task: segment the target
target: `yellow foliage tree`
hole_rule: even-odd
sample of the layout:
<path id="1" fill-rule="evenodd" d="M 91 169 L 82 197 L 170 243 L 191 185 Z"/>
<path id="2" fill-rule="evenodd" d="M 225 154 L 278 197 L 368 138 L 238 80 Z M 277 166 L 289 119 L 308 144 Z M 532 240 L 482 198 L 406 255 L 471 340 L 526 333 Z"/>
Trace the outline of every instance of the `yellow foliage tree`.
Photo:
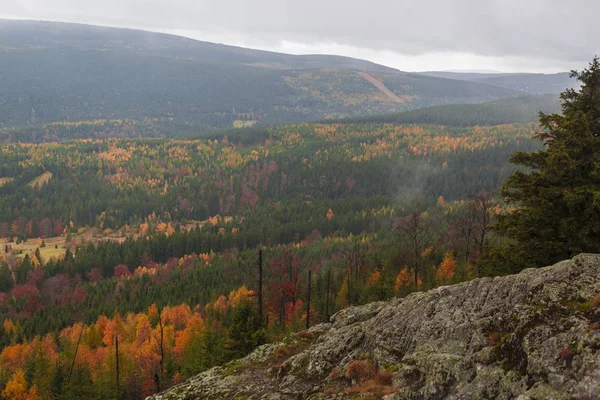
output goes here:
<path id="1" fill-rule="evenodd" d="M 329 208 L 327 212 L 326 217 L 329 220 L 331 220 L 334 216 L 335 215 L 331 208 Z"/>
<path id="2" fill-rule="evenodd" d="M 337 300 L 338 304 L 340 308 L 344 308 L 348 306 L 348 281 L 347 276 L 344 280 L 338 293 Z"/>
<path id="3" fill-rule="evenodd" d="M 34 268 L 36 268 L 40 267 L 41 263 L 39 259 L 37 258 L 35 254 L 32 254 L 31 257 L 31 263 Z"/>
<path id="4" fill-rule="evenodd" d="M 27 393 L 28 395 L 26 380 L 25 375 L 22 369 L 19 369 L 13 374 L 3 390 L 2 395 L 6 400 L 27 400 Z"/>
<path id="5" fill-rule="evenodd" d="M 39 392 L 36 385 L 33 385 L 30 389 L 25 399 L 28 400 L 44 400 L 40 393 Z"/>
<path id="6" fill-rule="evenodd" d="M 249 300 L 254 293 L 246 288 L 245 284 L 236 290 L 230 292 L 228 299 L 229 306 L 233 308 L 237 306 L 244 301 Z"/>
<path id="7" fill-rule="evenodd" d="M 6 318 L 3 322 L 3 327 L 6 334 L 7 335 L 11 335 L 15 333 L 16 332 L 16 328 L 14 323 L 13 323 L 11 319 Z"/>

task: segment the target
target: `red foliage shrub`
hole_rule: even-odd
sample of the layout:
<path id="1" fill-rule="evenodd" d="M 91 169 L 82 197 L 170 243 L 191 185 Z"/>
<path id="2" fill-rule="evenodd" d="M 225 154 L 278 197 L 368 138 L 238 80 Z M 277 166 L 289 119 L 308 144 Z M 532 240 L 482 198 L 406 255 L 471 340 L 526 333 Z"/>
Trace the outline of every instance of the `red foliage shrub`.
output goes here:
<path id="1" fill-rule="evenodd" d="M 312 340 L 314 336 L 313 335 L 310 331 L 306 330 L 304 330 L 299 332 L 298 331 L 298 336 L 303 339 Z"/>
<path id="2" fill-rule="evenodd" d="M 100 269 L 98 268 L 93 268 L 88 272 L 87 276 L 90 282 L 97 282 L 101 280 L 102 279 L 102 275 Z"/>
<path id="3" fill-rule="evenodd" d="M 131 272 L 129 270 L 128 266 L 123 264 L 118 264 L 114 269 L 114 278 L 128 277 L 131 276 Z"/>
<path id="4" fill-rule="evenodd" d="M 600 306 L 600 293 L 599 293 L 594 296 L 594 297 L 591 301 L 591 303 L 592 307 L 597 308 L 599 308 Z"/>
<path id="5" fill-rule="evenodd" d="M 381 372 L 381 371 L 376 374 L 375 379 L 378 385 L 384 386 L 388 386 L 392 385 L 392 383 L 393 373 L 389 372 Z"/>
<path id="6" fill-rule="evenodd" d="M 327 380 L 337 380 L 341 378 L 342 376 L 342 374 L 339 368 L 334 368 L 327 378 Z"/>
<path id="7" fill-rule="evenodd" d="M 73 292 L 70 299 L 72 303 L 81 303 L 86 300 L 87 295 L 85 289 L 82 287 L 77 287 Z"/>
<path id="8" fill-rule="evenodd" d="M 276 348 L 274 354 L 277 359 L 280 360 L 286 359 L 290 357 L 291 353 L 291 352 L 288 346 L 283 345 Z"/>
<path id="9" fill-rule="evenodd" d="M 374 378 L 376 373 L 374 365 L 364 360 L 355 360 L 350 362 L 346 368 L 346 377 L 354 381 L 359 382 Z"/>
<path id="10" fill-rule="evenodd" d="M 493 332 L 489 334 L 488 339 L 488 346 L 493 347 L 499 344 L 501 340 L 501 334 L 498 332 Z"/>
<path id="11" fill-rule="evenodd" d="M 571 359 L 572 359 L 572 353 L 570 349 L 571 348 L 566 347 L 561 350 L 560 355 L 561 359 L 568 361 Z"/>
<path id="12" fill-rule="evenodd" d="M 15 285 L 10 292 L 12 296 L 13 296 L 17 299 L 24 297 L 30 297 L 36 296 L 39 292 L 38 288 L 32 285 L 28 284 L 23 284 L 25 285 Z"/>

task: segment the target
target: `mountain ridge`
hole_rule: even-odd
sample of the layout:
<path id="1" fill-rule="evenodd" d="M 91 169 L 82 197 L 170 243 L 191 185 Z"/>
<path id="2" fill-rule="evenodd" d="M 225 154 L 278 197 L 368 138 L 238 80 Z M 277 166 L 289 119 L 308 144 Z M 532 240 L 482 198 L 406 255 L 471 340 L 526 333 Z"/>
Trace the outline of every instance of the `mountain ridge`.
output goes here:
<path id="1" fill-rule="evenodd" d="M 0 19 L 0 43 L 13 41 L 17 45 L 22 45 L 19 40 L 29 40 L 29 46 L 41 46 L 56 47 L 65 46 L 76 47 L 81 44 L 83 38 L 88 44 L 92 43 L 106 49 L 112 49 L 119 48 L 118 43 L 113 43 L 111 47 L 103 40 L 128 40 L 133 49 L 139 52 L 145 51 L 151 54 L 164 55 L 193 59 L 198 58 L 210 58 L 216 61 L 238 57 L 236 61 L 240 63 L 250 63 L 258 60 L 262 61 L 266 59 L 274 63 L 279 62 L 279 66 L 295 69 L 306 69 L 340 66 L 350 67 L 360 70 L 386 72 L 400 72 L 396 69 L 368 61 L 344 56 L 311 54 L 295 55 L 264 50 L 252 49 L 231 45 L 199 40 L 179 35 L 168 33 L 154 32 L 148 30 L 64 22 Z M 46 33 L 42 36 L 35 36 L 41 27 Z M 207 54 L 199 54 L 203 50 Z M 291 66 L 292 60 L 296 64 Z"/>
<path id="2" fill-rule="evenodd" d="M 173 35 L 125 29 L 45 22 L 0 20 L 0 105 L 0 127 L 31 126 L 54 122 L 72 122 L 101 119 L 147 119 L 192 124 L 199 130 L 221 129 L 257 123 L 272 124 L 398 112 L 433 105 L 455 103 L 476 103 L 522 94 L 517 90 L 484 83 L 438 78 L 403 72 L 366 61 L 337 56 L 317 55 L 296 56 L 208 43 Z M 366 72 L 390 91 L 393 96 L 387 95 L 360 74 Z"/>
<path id="3" fill-rule="evenodd" d="M 557 94 L 563 91 L 568 87 L 572 87 L 576 85 L 576 80 L 570 77 L 570 72 L 564 72 L 547 74 L 541 73 L 506 73 L 496 72 L 492 73 L 470 72 L 432 71 L 426 71 L 419 73 L 427 76 L 470 81 L 489 84 L 518 90 L 524 93 L 535 94 Z"/>

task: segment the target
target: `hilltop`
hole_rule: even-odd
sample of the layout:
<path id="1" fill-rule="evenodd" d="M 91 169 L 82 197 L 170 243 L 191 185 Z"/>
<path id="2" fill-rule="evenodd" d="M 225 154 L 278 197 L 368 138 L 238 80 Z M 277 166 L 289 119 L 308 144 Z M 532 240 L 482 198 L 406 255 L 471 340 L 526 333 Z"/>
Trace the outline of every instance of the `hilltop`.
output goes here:
<path id="1" fill-rule="evenodd" d="M 598 323 L 600 319 L 600 255 L 580 255 L 572 259 L 546 268 L 526 270 L 516 275 L 481 279 L 412 294 L 404 298 L 345 309 L 333 316 L 331 321 L 294 335 L 279 343 L 262 346 L 245 358 L 205 372 L 151 399 L 155 400 L 252 398 L 257 399 L 344 399 L 357 397 L 395 399 L 469 399 L 473 398 L 522 399 L 550 398 L 554 399 L 595 398 L 600 397 L 598 353 Z"/>
<path id="2" fill-rule="evenodd" d="M 277 68 L 305 69 L 320 68 L 346 68 L 376 72 L 398 72 L 397 70 L 367 61 L 340 56 L 318 55 L 292 55 L 244 48 L 208 42 L 203 42 L 180 36 L 132 29 L 103 27 L 71 23 L 5 20 L 0 20 L 1 41 L 5 49 L 75 48 L 82 50 L 116 50 L 141 55 L 150 55 L 188 59 L 209 60 L 216 62 L 228 62 Z"/>

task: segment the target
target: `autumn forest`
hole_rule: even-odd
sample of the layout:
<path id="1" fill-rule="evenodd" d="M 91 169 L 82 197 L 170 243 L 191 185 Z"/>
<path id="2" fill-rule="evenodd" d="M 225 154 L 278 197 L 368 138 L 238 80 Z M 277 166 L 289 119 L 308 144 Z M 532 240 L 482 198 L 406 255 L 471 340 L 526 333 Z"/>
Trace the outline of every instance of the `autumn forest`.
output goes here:
<path id="1" fill-rule="evenodd" d="M 139 399 L 173 385 L 201 371 L 245 355 L 256 346 L 324 321 L 341 308 L 471 279 L 478 276 L 510 273 L 495 266 L 487 251 L 490 243 L 501 241 L 490 229 L 492 217 L 506 207 L 497 196 L 501 183 L 516 169 L 507 161 L 516 150 L 532 150 L 540 146 L 531 139 L 537 124 L 525 123 L 464 127 L 360 121 L 348 123 L 307 123 L 216 132 L 183 139 L 147 138 L 83 139 L 44 143 L 7 143 L 0 148 L 0 236 L 3 245 L 0 260 L 0 347 L 0 390 L 6 399 Z"/>

